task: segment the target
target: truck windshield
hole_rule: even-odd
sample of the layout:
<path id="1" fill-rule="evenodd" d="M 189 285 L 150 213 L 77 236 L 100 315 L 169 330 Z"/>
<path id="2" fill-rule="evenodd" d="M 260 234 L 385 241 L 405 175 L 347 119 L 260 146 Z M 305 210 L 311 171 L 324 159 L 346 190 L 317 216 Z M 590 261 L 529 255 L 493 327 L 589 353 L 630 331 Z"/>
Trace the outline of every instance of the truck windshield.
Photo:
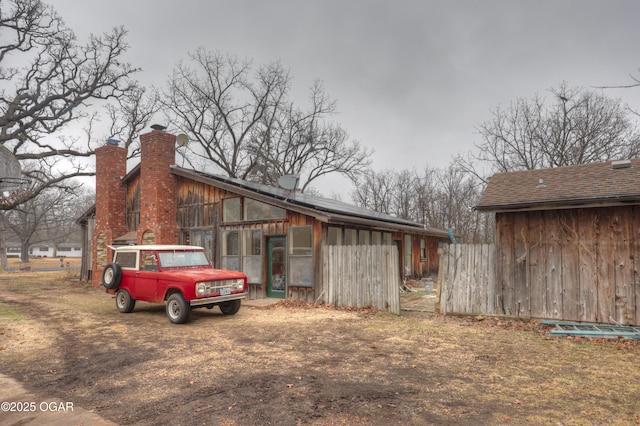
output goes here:
<path id="1" fill-rule="evenodd" d="M 161 267 L 166 268 L 194 267 L 199 266 L 210 266 L 209 262 L 204 252 L 200 251 L 166 251 L 164 252 L 158 252 L 158 255 Z"/>

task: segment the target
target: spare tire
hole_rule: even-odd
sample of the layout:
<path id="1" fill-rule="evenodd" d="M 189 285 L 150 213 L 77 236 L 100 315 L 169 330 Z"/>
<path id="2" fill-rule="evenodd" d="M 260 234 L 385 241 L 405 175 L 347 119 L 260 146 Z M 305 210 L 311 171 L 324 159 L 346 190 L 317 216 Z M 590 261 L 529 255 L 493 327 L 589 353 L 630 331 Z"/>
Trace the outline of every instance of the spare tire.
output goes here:
<path id="1" fill-rule="evenodd" d="M 107 289 L 116 289 L 120 284 L 122 276 L 122 270 L 120 266 L 116 263 L 110 263 L 105 266 L 103 271 L 102 278 L 102 285 Z"/>

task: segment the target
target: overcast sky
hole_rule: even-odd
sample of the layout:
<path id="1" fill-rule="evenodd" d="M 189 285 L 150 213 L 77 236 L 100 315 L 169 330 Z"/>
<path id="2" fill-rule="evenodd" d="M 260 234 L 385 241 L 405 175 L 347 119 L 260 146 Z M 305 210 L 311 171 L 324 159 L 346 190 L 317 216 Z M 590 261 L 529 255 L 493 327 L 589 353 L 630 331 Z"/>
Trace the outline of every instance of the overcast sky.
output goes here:
<path id="1" fill-rule="evenodd" d="M 523 1 L 335 0 L 224 0 L 197 1 L 193 0 L 54 0 L 50 2 L 82 41 L 90 33 L 100 33 L 122 24 L 129 32 L 129 61 L 144 71 L 137 76 L 143 85 L 161 85 L 179 60 L 199 47 L 253 60 L 256 65 L 279 59 L 294 78 L 294 97 L 305 107 L 309 88 L 316 79 L 323 81 L 328 94 L 339 102 L 336 121 L 349 131 L 350 137 L 375 150 L 372 163 L 376 170 L 447 166 L 455 153 L 471 150 L 478 139 L 474 128 L 491 117 L 491 111 L 517 98 L 548 94 L 548 89 L 566 81 L 568 85 L 584 87 L 630 84 L 632 74 L 640 78 L 640 1 L 537 0 Z M 640 88 L 604 91 L 640 111 Z M 330 196 L 326 181 L 320 189 Z"/>

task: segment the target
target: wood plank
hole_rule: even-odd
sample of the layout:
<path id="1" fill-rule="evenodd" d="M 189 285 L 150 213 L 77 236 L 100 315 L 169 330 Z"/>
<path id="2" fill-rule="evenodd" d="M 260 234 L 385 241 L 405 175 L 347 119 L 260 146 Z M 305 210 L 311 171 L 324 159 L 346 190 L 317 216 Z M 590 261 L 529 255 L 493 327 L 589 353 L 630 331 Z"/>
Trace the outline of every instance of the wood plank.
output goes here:
<path id="1" fill-rule="evenodd" d="M 630 220 L 632 236 L 631 251 L 630 255 L 633 267 L 633 291 L 635 311 L 635 315 L 633 323 L 635 325 L 640 325 L 640 280 L 639 276 L 640 272 L 640 206 L 632 206 L 631 211 L 631 216 Z"/>
<path id="2" fill-rule="evenodd" d="M 546 306 L 547 314 L 546 318 L 554 318 L 558 319 L 562 318 L 562 297 L 563 287 L 561 269 L 562 271 L 562 257 L 560 239 L 561 234 L 559 220 L 557 211 L 544 211 L 543 214 L 546 230 L 547 245 L 546 256 L 547 260 L 546 269 L 548 297 Z"/>
<path id="3" fill-rule="evenodd" d="M 611 227 L 612 233 L 610 234 L 611 244 L 615 249 L 610 253 L 613 257 L 614 287 L 614 318 L 617 322 L 627 324 L 633 324 L 635 317 L 635 295 L 633 269 L 631 255 L 631 239 L 632 235 L 631 220 L 631 206 L 616 208 L 613 212 L 611 223 Z"/>
<path id="4" fill-rule="evenodd" d="M 454 312 L 453 308 L 454 300 L 454 294 L 455 288 L 454 284 L 455 280 L 455 253 L 454 246 L 450 244 L 446 244 L 446 253 L 447 259 L 446 261 L 447 265 L 446 280 L 443 285 L 447 286 L 444 303 L 446 306 L 446 312 L 450 313 Z"/>
<path id="5" fill-rule="evenodd" d="M 511 315 L 515 315 L 514 272 L 513 232 L 513 213 L 496 213 L 496 220 L 497 278 L 496 296 L 499 304 L 499 314 Z"/>
<path id="6" fill-rule="evenodd" d="M 578 209 L 576 213 L 578 220 L 579 276 L 580 287 L 578 299 L 579 309 L 578 320 L 586 322 L 596 322 L 597 302 L 597 236 L 596 220 L 594 216 L 595 209 Z"/>
<path id="7" fill-rule="evenodd" d="M 562 306 L 562 318 L 570 320 L 579 320 L 580 314 L 580 265 L 579 242 L 579 221 L 575 210 L 563 210 L 558 212 L 560 223 L 560 240 L 562 260 L 562 281 L 563 285 Z"/>
<path id="8" fill-rule="evenodd" d="M 496 293 L 496 286 L 497 282 L 496 277 L 496 248 L 495 244 L 488 245 L 487 264 L 487 314 L 494 314 L 498 312 L 497 306 Z"/>
<path id="9" fill-rule="evenodd" d="M 478 244 L 476 248 L 479 254 L 479 259 L 476 263 L 477 267 L 476 280 L 478 287 L 479 309 L 479 313 L 488 313 L 489 300 L 488 297 L 488 285 L 489 287 L 488 276 L 488 244 Z"/>
<path id="10" fill-rule="evenodd" d="M 458 289 L 456 301 L 456 312 L 466 312 L 468 309 L 467 305 L 468 293 L 468 284 L 466 276 L 466 262 L 465 251 L 463 251 L 464 245 L 454 244 L 456 264 L 456 280 L 455 282 Z"/>
<path id="11" fill-rule="evenodd" d="M 528 263 L 530 286 L 530 298 L 531 316 L 534 318 L 548 318 L 547 305 L 548 293 L 546 279 L 546 259 L 545 224 L 543 215 L 541 211 L 529 212 L 529 230 L 528 234 L 529 248 L 529 265 Z"/>
<path id="12" fill-rule="evenodd" d="M 613 209 L 609 209 L 599 208 L 594 214 L 594 224 L 597 228 L 596 258 L 597 266 L 597 301 L 596 322 L 609 323 L 609 318 L 615 316 L 615 280 L 614 263 L 612 254 L 616 249 L 613 237 L 613 228 L 617 226 L 615 222 L 618 220 L 617 215 Z"/>
<path id="13" fill-rule="evenodd" d="M 445 314 L 447 313 L 447 304 L 448 280 L 448 250 L 449 245 L 444 243 L 439 252 L 439 270 L 438 274 L 439 278 L 438 287 L 440 292 L 439 295 L 439 307 L 440 313 Z"/>
<path id="14" fill-rule="evenodd" d="M 518 317 L 523 317 L 527 318 L 531 317 L 530 296 L 530 286 L 528 280 L 528 242 L 527 240 L 529 232 L 528 227 L 528 217 L 526 212 L 515 214 L 513 220 L 513 231 L 514 277 L 513 286 L 515 306 L 514 314 Z"/>
<path id="15" fill-rule="evenodd" d="M 467 253 L 467 264 L 468 272 L 466 275 L 469 296 L 468 301 L 468 305 L 471 313 L 480 313 L 479 285 L 481 284 L 478 279 L 478 270 L 481 252 L 475 248 L 479 246 L 469 244 L 461 246 L 465 246 Z"/>

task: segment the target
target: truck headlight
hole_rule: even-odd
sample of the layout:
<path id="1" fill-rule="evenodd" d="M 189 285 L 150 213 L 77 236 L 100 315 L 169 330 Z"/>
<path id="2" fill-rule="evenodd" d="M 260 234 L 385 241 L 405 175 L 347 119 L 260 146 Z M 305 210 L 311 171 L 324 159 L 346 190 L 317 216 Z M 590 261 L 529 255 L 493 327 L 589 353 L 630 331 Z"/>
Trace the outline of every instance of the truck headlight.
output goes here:
<path id="1" fill-rule="evenodd" d="M 196 295 L 201 296 L 205 295 L 206 293 L 206 284 L 204 283 L 198 283 L 196 286 Z"/>
<path id="2" fill-rule="evenodd" d="M 242 279 L 237 279 L 235 283 L 235 286 L 237 290 L 242 290 L 244 287 L 244 280 Z"/>

